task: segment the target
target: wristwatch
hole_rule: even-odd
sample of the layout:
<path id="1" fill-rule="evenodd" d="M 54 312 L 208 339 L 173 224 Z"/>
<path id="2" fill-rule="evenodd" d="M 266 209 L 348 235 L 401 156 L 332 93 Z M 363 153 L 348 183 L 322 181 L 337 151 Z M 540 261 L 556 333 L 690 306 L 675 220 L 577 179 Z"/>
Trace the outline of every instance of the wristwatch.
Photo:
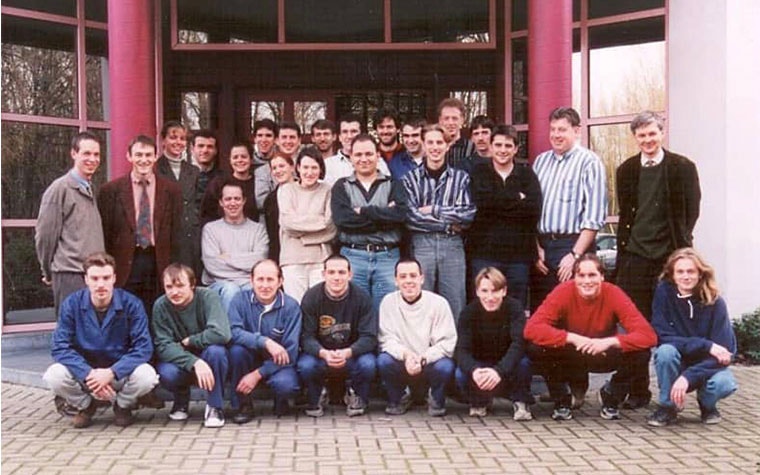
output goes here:
<path id="1" fill-rule="evenodd" d="M 576 261 L 580 259 L 582 256 L 582 255 L 577 253 L 573 250 L 572 249 L 570 253 Z"/>

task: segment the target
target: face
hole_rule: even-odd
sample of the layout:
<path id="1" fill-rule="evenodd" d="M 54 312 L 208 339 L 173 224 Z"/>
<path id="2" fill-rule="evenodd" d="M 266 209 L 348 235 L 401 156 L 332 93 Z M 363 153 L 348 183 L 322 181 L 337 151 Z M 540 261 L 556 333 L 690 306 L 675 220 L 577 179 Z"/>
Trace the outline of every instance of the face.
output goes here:
<path id="1" fill-rule="evenodd" d="M 675 262 L 673 272 L 673 279 L 677 287 L 679 294 L 686 295 L 692 294 L 694 289 L 698 283 L 701 276 L 695 262 L 689 258 L 681 258 Z"/>
<path id="2" fill-rule="evenodd" d="M 154 146 L 143 144 L 138 142 L 132 145 L 131 151 L 127 155 L 127 160 L 131 163 L 133 172 L 139 177 L 150 177 L 153 173 L 153 167 L 157 159 Z"/>
<path id="3" fill-rule="evenodd" d="M 395 122 L 392 118 L 384 118 L 380 123 L 376 125 L 376 130 L 380 141 L 383 145 L 387 146 L 391 146 L 396 144 L 398 140 L 398 129 Z"/>
<path id="4" fill-rule="evenodd" d="M 577 139 L 579 131 L 579 127 L 573 127 L 567 118 L 563 118 L 550 121 L 550 141 L 553 151 L 558 155 L 562 155 L 570 150 L 574 145 Z"/>
<path id="5" fill-rule="evenodd" d="M 241 188 L 238 186 L 223 186 L 222 195 L 219 202 L 224 214 L 224 218 L 229 221 L 234 221 L 239 219 L 243 216 L 245 201 Z"/>
<path id="6" fill-rule="evenodd" d="M 192 153 L 198 163 L 204 166 L 211 166 L 213 163 L 217 153 L 216 144 L 216 138 L 196 137 L 194 143 L 192 150 Z"/>
<path id="7" fill-rule="evenodd" d="M 577 272 L 574 277 L 574 281 L 579 294 L 579 295 L 585 299 L 592 299 L 598 296 L 601 291 L 601 285 L 604 279 L 603 275 L 601 273 L 597 268 L 594 262 L 590 261 L 583 261 L 580 264 Z"/>
<path id="8" fill-rule="evenodd" d="M 282 284 L 282 278 L 280 277 L 278 268 L 273 262 L 267 261 L 258 265 L 254 273 L 251 277 L 252 288 L 257 300 L 264 305 L 272 303 L 276 299 L 277 292 Z"/>
<path id="9" fill-rule="evenodd" d="M 489 279 L 483 278 L 478 286 L 476 290 L 476 294 L 481 304 L 486 311 L 493 312 L 499 309 L 507 293 L 507 288 L 502 288 L 496 291 L 494 284 Z"/>
<path id="10" fill-rule="evenodd" d="M 176 307 L 180 308 L 184 308 L 191 303 L 194 297 L 194 286 L 190 285 L 188 277 L 185 272 L 181 272 L 178 279 L 175 281 L 168 277 L 164 279 L 164 290 L 168 300 Z"/>
<path id="11" fill-rule="evenodd" d="M 439 123 L 444 129 L 448 137 L 452 141 L 459 138 L 464 121 L 463 113 L 457 107 L 443 107 L 439 116 Z"/>
<path id="12" fill-rule="evenodd" d="M 321 170 L 319 165 L 316 160 L 311 157 L 305 156 L 301 160 L 298 169 L 299 176 L 301 181 L 301 185 L 305 187 L 310 187 L 315 185 L 318 181 Z"/>
<path id="13" fill-rule="evenodd" d="M 642 153 L 646 156 L 653 156 L 658 153 L 662 146 L 664 135 L 655 121 L 643 127 L 639 127 L 634 134 L 635 139 Z"/>
<path id="14" fill-rule="evenodd" d="M 492 149 L 492 161 L 499 167 L 506 167 L 512 162 L 519 148 L 515 144 L 513 139 L 504 135 L 498 135 L 494 137 L 491 145 Z"/>
<path id="15" fill-rule="evenodd" d="M 74 162 L 74 167 L 79 175 L 86 180 L 90 180 L 99 167 L 100 159 L 100 147 L 99 143 L 93 140 L 86 139 L 79 142 L 79 150 L 71 150 L 71 156 Z"/>
<path id="16" fill-rule="evenodd" d="M 275 139 L 274 132 L 267 128 L 260 128 L 255 132 L 254 139 L 254 143 L 259 153 L 264 156 L 269 156 L 272 151 L 275 143 Z"/>
<path id="17" fill-rule="evenodd" d="M 400 291 L 403 298 L 408 301 L 414 300 L 421 294 L 424 278 L 417 264 L 412 262 L 406 262 L 398 265 L 396 272 L 395 279 L 396 285 Z"/>
<path id="18" fill-rule="evenodd" d="M 162 139 L 162 147 L 165 154 L 172 157 L 179 157 L 186 149 L 187 144 L 186 131 L 183 127 L 173 127 L 168 129 L 166 137 Z"/>
<path id="19" fill-rule="evenodd" d="M 90 292 L 90 298 L 92 303 L 95 308 L 100 309 L 106 308 L 111 302 L 115 283 L 115 274 L 112 266 L 107 265 L 105 266 L 93 266 L 88 269 L 85 275 L 85 282 Z"/>
<path id="20" fill-rule="evenodd" d="M 480 155 L 484 156 L 488 155 L 490 148 L 491 129 L 479 126 L 471 132 L 471 139 L 473 142 L 477 151 Z"/>
<path id="21" fill-rule="evenodd" d="M 377 171 L 378 155 L 376 147 L 373 142 L 367 140 L 365 141 L 359 141 L 354 144 L 351 151 L 351 159 L 357 176 L 366 177 L 374 175 Z"/>
<path id="22" fill-rule="evenodd" d="M 326 262 L 323 272 L 323 276 L 325 280 L 325 287 L 329 295 L 335 297 L 339 297 L 345 294 L 348 290 L 350 281 L 352 277 L 352 273 L 349 269 L 349 264 L 341 259 L 334 259 Z"/>
<path id="23" fill-rule="evenodd" d="M 422 150 L 421 127 L 414 128 L 410 125 L 406 125 L 402 127 L 402 137 L 404 145 L 411 155 L 416 156 L 420 154 Z"/>
<path id="24" fill-rule="evenodd" d="M 290 129 L 280 129 L 277 140 L 277 144 L 280 151 L 286 155 L 293 156 L 297 151 L 300 146 L 300 138 L 299 138 L 296 130 Z"/>
<path id="25" fill-rule="evenodd" d="M 359 122 L 341 122 L 340 125 L 339 139 L 341 143 L 342 148 L 345 153 L 350 153 L 352 140 L 360 133 L 361 129 Z"/>
<path id="26" fill-rule="evenodd" d="M 247 148 L 243 146 L 236 146 L 231 149 L 230 154 L 230 164 L 234 174 L 238 176 L 245 176 L 249 175 L 252 160 Z"/>
<path id="27" fill-rule="evenodd" d="M 333 145 L 335 141 L 335 135 L 331 129 L 316 129 L 316 128 L 312 130 L 312 141 L 319 151 L 324 154 L 332 152 Z"/>
<path id="28" fill-rule="evenodd" d="M 427 166 L 433 170 L 437 170 L 444 166 L 447 147 L 443 134 L 437 131 L 431 131 L 426 133 L 423 140 L 423 145 L 425 153 Z"/>
<path id="29" fill-rule="evenodd" d="M 269 162 L 272 177 L 278 185 L 292 181 L 294 176 L 294 166 L 289 163 L 283 158 L 274 158 Z"/>

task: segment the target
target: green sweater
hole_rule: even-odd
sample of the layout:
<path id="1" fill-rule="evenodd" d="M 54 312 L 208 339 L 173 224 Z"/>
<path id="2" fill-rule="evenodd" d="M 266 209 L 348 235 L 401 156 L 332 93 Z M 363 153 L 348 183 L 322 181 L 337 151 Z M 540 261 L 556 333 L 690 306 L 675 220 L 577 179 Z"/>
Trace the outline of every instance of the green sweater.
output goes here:
<path id="1" fill-rule="evenodd" d="M 172 363 L 187 371 L 191 371 L 201 352 L 206 348 L 215 344 L 225 345 L 231 338 L 229 321 L 218 296 L 215 292 L 206 288 L 196 288 L 194 298 L 186 308 L 179 310 L 163 294 L 154 304 L 151 326 L 153 330 L 155 351 L 160 361 Z M 181 341 L 188 336 L 190 345 L 186 348 L 182 346 Z"/>

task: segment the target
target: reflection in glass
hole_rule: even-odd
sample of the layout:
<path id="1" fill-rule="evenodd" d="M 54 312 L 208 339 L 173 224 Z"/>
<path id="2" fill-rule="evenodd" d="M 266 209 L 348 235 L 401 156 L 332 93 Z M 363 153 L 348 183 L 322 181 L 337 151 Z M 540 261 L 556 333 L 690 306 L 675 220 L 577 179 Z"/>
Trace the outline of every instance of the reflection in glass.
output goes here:
<path id="1" fill-rule="evenodd" d="M 391 2 L 391 16 L 392 42 L 437 43 L 442 42 L 480 43 L 489 41 L 488 29 L 489 25 L 489 5 L 487 0 L 473 0 L 466 2 L 455 0 L 406 0 Z"/>
<path id="2" fill-rule="evenodd" d="M 2 2 L 3 6 L 19 8 L 71 17 L 76 17 L 76 0 L 57 0 L 53 1 L 47 0 L 3 0 Z M 97 0 L 87 0 L 87 3 L 93 2 L 97 3 Z"/>
<path id="3" fill-rule="evenodd" d="M 215 97 L 212 93 L 206 92 L 186 92 L 182 94 L 182 123 L 190 130 L 195 130 L 213 128 L 213 110 Z"/>
<path id="4" fill-rule="evenodd" d="M 327 102 L 321 101 L 294 101 L 294 117 L 295 121 L 300 127 L 303 134 L 307 134 L 310 133 L 312 125 L 318 120 L 326 118 L 327 106 Z"/>
<path id="5" fill-rule="evenodd" d="M 335 43 L 382 42 L 384 38 L 383 11 L 383 0 L 332 0 L 328 2 L 321 0 L 285 0 L 285 34 L 287 43 Z"/>
<path id="6" fill-rule="evenodd" d="M 469 124 L 475 116 L 488 114 L 488 101 L 487 92 L 482 90 L 473 90 L 469 91 L 452 91 L 450 97 L 458 98 L 464 103 L 466 112 L 464 120 L 465 126 Z"/>
<path id="7" fill-rule="evenodd" d="M 607 0 L 588 0 L 588 14 L 589 18 L 597 18 L 614 15 L 629 13 L 651 9 L 664 7 L 665 0 L 617 0 L 613 1 Z"/>
<path id="8" fill-rule="evenodd" d="M 197 31 L 182 29 L 178 30 L 178 42 L 181 44 L 205 44 L 209 42 L 209 37 L 208 33 L 201 31 Z"/>
<path id="9" fill-rule="evenodd" d="M 369 91 L 360 93 L 340 94 L 335 95 L 335 115 L 338 119 L 349 113 L 357 114 L 370 130 L 374 130 L 373 116 L 378 109 L 385 106 L 394 107 L 399 113 L 403 121 L 416 117 L 425 117 L 426 111 L 426 97 L 423 93 L 400 91 Z"/>
<path id="10" fill-rule="evenodd" d="M 108 97 L 103 97 L 108 91 L 109 78 L 108 63 L 108 54 L 107 31 L 88 28 L 86 31 L 86 50 L 87 54 L 85 66 L 86 72 L 87 98 L 87 116 L 88 120 L 94 120 L 103 121 L 108 120 Z"/>
<path id="11" fill-rule="evenodd" d="M 263 119 L 270 119 L 279 124 L 284 118 L 284 102 L 280 101 L 250 101 L 251 113 L 251 130 L 252 132 L 255 121 Z"/>
<path id="12" fill-rule="evenodd" d="M 525 38 L 520 38 L 512 40 L 512 124 L 526 124 L 528 121 L 528 92 L 527 87 L 528 83 L 527 50 L 527 42 Z"/>
<path id="13" fill-rule="evenodd" d="M 4 324 L 21 323 L 37 323 L 47 318 L 51 321 L 55 321 L 55 315 L 52 311 L 48 312 L 35 312 L 35 316 L 44 318 L 34 318 L 30 320 L 30 316 L 13 312 L 15 310 L 23 310 L 53 307 L 52 289 L 41 282 L 41 275 L 34 245 L 34 228 L 2 228 L 3 272 L 3 304 Z"/>
<path id="14" fill-rule="evenodd" d="M 203 43 L 226 44 L 233 38 L 238 42 L 271 43 L 277 41 L 278 20 L 277 15 L 277 0 L 226 0 L 218 2 L 210 2 L 206 0 L 177 0 L 177 21 L 180 43 Z"/>
<path id="15" fill-rule="evenodd" d="M 619 210 L 616 198 L 616 189 L 615 172 L 618 166 L 627 158 L 638 152 L 638 147 L 630 130 L 628 123 L 590 127 L 590 148 L 599 155 L 605 165 L 608 194 L 608 215 L 617 215 Z"/>

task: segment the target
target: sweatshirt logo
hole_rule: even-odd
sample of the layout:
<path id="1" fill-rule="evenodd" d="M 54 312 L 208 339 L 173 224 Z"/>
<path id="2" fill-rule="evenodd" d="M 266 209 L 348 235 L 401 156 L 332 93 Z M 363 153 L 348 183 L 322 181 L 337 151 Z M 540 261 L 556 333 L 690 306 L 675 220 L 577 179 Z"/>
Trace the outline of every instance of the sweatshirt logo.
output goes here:
<path id="1" fill-rule="evenodd" d="M 321 315 L 319 318 L 319 327 L 323 332 L 333 326 L 336 322 L 335 318 L 329 315 Z"/>

